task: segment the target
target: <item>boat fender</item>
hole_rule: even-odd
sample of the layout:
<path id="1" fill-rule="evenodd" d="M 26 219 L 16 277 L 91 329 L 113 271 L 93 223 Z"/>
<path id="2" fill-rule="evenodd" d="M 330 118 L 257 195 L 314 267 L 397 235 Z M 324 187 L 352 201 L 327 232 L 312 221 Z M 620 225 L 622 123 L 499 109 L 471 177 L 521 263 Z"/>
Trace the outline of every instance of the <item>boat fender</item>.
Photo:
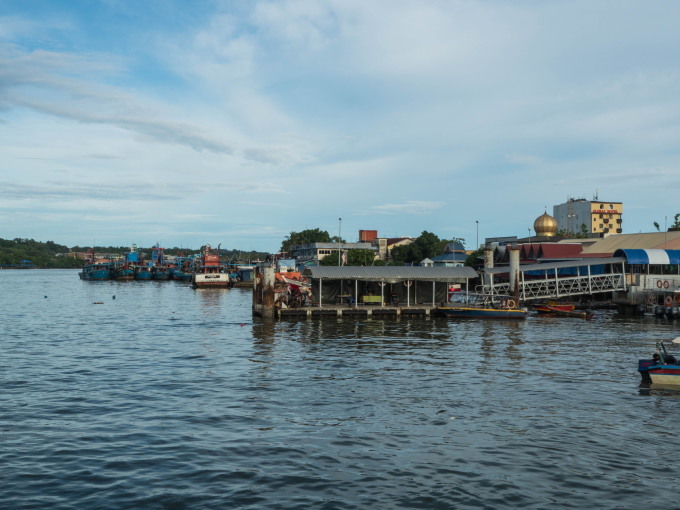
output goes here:
<path id="1" fill-rule="evenodd" d="M 404 286 L 408 287 L 412 286 L 413 282 L 411 281 L 405 281 L 403 282 Z"/>
<path id="2" fill-rule="evenodd" d="M 669 283 L 668 280 L 665 280 L 663 283 L 663 287 L 666 289 L 670 288 L 669 287 Z"/>
<path id="3" fill-rule="evenodd" d="M 658 288 L 662 288 L 663 284 L 664 283 L 660 280 L 657 280 L 657 286 Z"/>
<path id="4" fill-rule="evenodd" d="M 680 304 L 680 294 L 679 294 L 675 296 L 675 302 L 678 304 Z"/>
<path id="5" fill-rule="evenodd" d="M 508 301 L 507 299 L 507 304 L 508 308 L 515 308 L 516 304 L 514 300 L 513 299 L 509 299 Z"/>
<path id="6" fill-rule="evenodd" d="M 667 306 L 668 306 L 672 305 L 673 301 L 673 299 L 669 296 L 668 296 L 665 301 Z"/>
<path id="7" fill-rule="evenodd" d="M 506 308 L 508 305 L 508 301 L 506 299 L 502 299 L 500 303 L 500 304 L 502 308 Z"/>

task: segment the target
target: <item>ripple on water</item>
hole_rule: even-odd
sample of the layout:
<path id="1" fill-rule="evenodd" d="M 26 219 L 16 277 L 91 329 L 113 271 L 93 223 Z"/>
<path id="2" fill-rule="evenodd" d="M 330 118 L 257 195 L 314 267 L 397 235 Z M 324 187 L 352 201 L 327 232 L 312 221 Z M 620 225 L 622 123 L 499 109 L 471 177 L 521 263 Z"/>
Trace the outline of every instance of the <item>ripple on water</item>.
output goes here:
<path id="1" fill-rule="evenodd" d="M 250 293 L 236 290 L 203 293 L 173 282 L 129 285 L 113 282 L 81 282 L 74 271 L 19 272 L 1 271 L 0 292 L 16 297 L 0 310 L 2 363 L 0 400 L 1 462 L 3 477 L 0 506 L 13 509 L 130 508 L 283 508 L 429 508 L 592 508 L 660 506 L 677 507 L 672 489 L 680 473 L 672 447 L 680 404 L 677 391 L 639 388 L 636 359 L 653 351 L 655 339 L 673 337 L 674 323 L 618 318 L 611 312 L 599 312 L 596 322 L 532 318 L 520 323 L 428 319 L 330 320 L 264 324 L 252 319 Z"/>

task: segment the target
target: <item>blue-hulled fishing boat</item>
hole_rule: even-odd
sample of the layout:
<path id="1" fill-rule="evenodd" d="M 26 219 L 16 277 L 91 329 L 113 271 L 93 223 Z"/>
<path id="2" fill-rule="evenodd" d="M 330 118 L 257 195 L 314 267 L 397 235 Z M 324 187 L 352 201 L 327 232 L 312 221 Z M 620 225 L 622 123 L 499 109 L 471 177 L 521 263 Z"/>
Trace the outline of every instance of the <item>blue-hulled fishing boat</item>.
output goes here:
<path id="1" fill-rule="evenodd" d="M 118 263 L 113 265 L 111 274 L 111 278 L 117 280 L 134 280 L 134 267 L 127 263 Z"/>
<path id="2" fill-rule="evenodd" d="M 147 265 L 140 265 L 135 267 L 134 272 L 134 276 L 135 280 L 151 280 L 153 275 L 152 276 L 151 268 Z"/>
<path id="3" fill-rule="evenodd" d="M 84 265 L 81 272 L 79 274 L 80 279 L 85 280 L 109 280 L 111 277 L 111 263 L 107 262 L 93 262 Z"/>
<path id="4" fill-rule="evenodd" d="M 152 249 L 151 260 L 149 265 L 151 266 L 152 279 L 157 280 L 167 280 L 171 279 L 172 272 L 166 262 L 164 255 L 164 249 L 157 243 Z"/>

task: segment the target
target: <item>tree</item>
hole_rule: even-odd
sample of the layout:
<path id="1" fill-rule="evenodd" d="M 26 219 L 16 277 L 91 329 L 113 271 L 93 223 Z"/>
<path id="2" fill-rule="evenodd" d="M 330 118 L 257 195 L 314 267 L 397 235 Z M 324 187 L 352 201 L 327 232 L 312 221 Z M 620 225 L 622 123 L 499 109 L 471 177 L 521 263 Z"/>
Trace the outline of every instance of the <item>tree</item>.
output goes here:
<path id="1" fill-rule="evenodd" d="M 332 240 L 328 232 L 326 231 L 322 231 L 318 228 L 314 229 L 309 229 L 298 232 L 291 232 L 289 236 L 282 242 L 281 248 L 281 252 L 289 252 L 292 245 L 308 244 L 318 242 L 331 242 Z"/>
<path id="2" fill-rule="evenodd" d="M 559 237 L 569 239 L 585 239 L 589 237 L 588 228 L 586 224 L 582 223 L 580 227 L 580 232 L 574 232 L 565 229 L 561 229 L 556 232 L 556 236 Z"/>
<path id="3" fill-rule="evenodd" d="M 427 231 L 423 231 L 419 237 L 414 240 L 414 242 L 407 245 L 397 247 L 392 250 L 391 255 L 395 263 L 402 264 L 407 264 L 412 263 L 416 264 L 426 258 L 431 258 L 442 253 L 444 247 L 449 241 L 443 241 L 436 235 Z"/>
<path id="4" fill-rule="evenodd" d="M 656 230 L 660 232 L 660 226 L 658 222 L 654 221 L 653 224 L 656 229 Z"/>
<path id="5" fill-rule="evenodd" d="M 362 249 L 352 249 L 350 250 L 345 250 L 347 255 L 346 256 L 347 260 L 341 265 L 352 266 L 361 266 L 384 265 L 384 261 L 375 261 L 375 251 Z M 338 266 L 338 257 L 337 253 L 331 253 L 319 261 L 319 266 Z"/>

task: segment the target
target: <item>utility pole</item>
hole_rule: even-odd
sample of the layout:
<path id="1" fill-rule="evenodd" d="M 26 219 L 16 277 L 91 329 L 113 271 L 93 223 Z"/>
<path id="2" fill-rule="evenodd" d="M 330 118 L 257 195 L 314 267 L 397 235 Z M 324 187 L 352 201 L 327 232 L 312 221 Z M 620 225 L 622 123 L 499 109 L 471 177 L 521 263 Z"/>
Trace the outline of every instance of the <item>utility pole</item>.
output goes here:
<path id="1" fill-rule="evenodd" d="M 342 252 L 341 245 L 341 226 L 342 218 L 338 218 L 339 222 L 339 230 L 338 243 L 339 247 L 338 252 L 338 266 L 342 265 L 341 264 L 341 250 Z"/>

